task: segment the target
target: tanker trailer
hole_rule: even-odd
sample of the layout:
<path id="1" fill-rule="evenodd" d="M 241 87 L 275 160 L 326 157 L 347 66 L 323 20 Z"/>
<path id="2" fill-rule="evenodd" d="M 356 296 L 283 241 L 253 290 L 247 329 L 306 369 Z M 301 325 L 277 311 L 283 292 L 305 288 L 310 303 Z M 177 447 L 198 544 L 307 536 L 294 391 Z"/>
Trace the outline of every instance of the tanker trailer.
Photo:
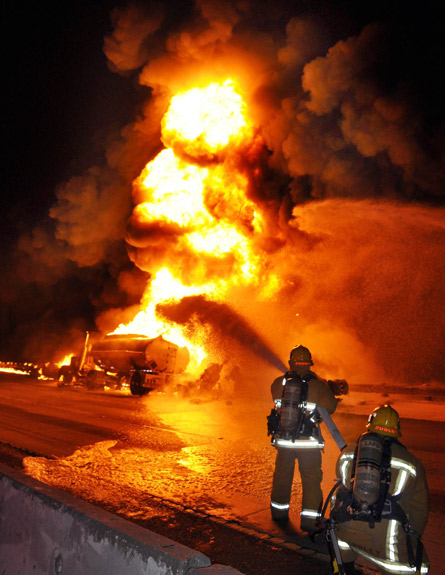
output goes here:
<path id="1" fill-rule="evenodd" d="M 89 358 L 103 373 L 112 374 L 119 378 L 128 378 L 130 383 L 130 390 L 133 395 L 143 396 L 152 390 L 162 388 L 185 370 L 189 361 L 189 353 L 187 348 L 179 346 L 165 339 L 161 335 L 155 338 L 149 338 L 143 335 L 131 334 L 123 335 L 110 335 L 92 345 L 89 351 Z M 90 370 L 86 380 L 99 376 L 101 372 Z"/>

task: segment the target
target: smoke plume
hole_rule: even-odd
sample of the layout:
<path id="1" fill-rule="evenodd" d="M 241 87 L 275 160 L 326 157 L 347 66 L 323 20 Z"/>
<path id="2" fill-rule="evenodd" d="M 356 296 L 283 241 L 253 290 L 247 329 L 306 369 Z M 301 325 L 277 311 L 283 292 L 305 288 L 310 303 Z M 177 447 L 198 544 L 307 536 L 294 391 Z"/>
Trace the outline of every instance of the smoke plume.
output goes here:
<path id="1" fill-rule="evenodd" d="M 29 332 L 21 353 L 43 354 L 34 343 L 50 333 L 64 332 L 63 344 L 73 344 L 85 328 L 111 332 L 137 306 L 147 280 L 161 264 L 175 260 L 189 282 L 199 267 L 210 274 L 222 272 L 211 262 L 196 261 L 177 249 L 178 229 L 165 225 L 140 226 L 132 207 L 131 189 L 146 163 L 168 144 L 162 140 L 161 122 L 173 94 L 231 77 L 241 86 L 257 135 L 239 157 L 227 159 L 248 179 L 248 200 L 256 204 L 264 216 L 264 232 L 256 235 L 247 216 L 237 224 L 265 261 L 264 280 L 274 275 L 280 279 L 273 298 L 267 299 L 259 285 L 249 288 L 234 287 L 225 305 L 190 297 L 161 312 L 183 325 L 197 318 L 209 325 L 219 342 L 229 337 L 279 369 L 293 346 L 300 343 L 309 346 L 322 371 L 331 377 L 386 378 L 405 383 L 441 381 L 445 366 L 440 344 L 444 341 L 443 282 L 444 209 L 443 128 L 436 97 L 426 102 L 415 42 L 396 18 L 353 18 L 352 12 L 332 11 L 327 3 L 252 2 L 196 0 L 171 9 L 164 2 L 116 7 L 111 14 L 112 31 L 104 38 L 103 48 L 110 71 L 146 89 L 146 99 L 135 111 L 135 119 L 110 136 L 104 166 L 96 166 L 60 185 L 46 221 L 19 239 L 15 269 L 23 286 L 9 303 L 13 308 L 34 289 L 43 302 L 33 318 L 22 315 L 13 340 L 17 345 L 24 330 Z M 67 307 L 60 322 L 54 314 L 63 306 L 54 304 L 54 294 L 77 289 L 86 295 Z M 216 217 L 227 217 L 224 206 L 209 192 L 206 202 Z M 62 350 L 53 341 L 49 348 L 53 354 Z M 430 96 L 436 86 L 429 75 Z"/>

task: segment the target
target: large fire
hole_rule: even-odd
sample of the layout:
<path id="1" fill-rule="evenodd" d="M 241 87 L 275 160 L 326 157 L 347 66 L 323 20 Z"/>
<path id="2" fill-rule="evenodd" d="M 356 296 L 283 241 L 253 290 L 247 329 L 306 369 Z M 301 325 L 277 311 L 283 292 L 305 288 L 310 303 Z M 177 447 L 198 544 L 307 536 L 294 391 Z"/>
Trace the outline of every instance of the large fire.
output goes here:
<path id="1" fill-rule="evenodd" d="M 151 280 L 143 297 L 142 308 L 131 323 L 119 326 L 113 333 L 141 333 L 153 338 L 160 334 L 179 345 L 188 347 L 192 358 L 191 368 L 198 367 L 206 357 L 205 341 L 206 331 L 202 325 L 187 335 L 182 327 L 159 317 L 156 310 L 158 304 L 181 300 L 184 296 L 203 295 L 209 300 L 224 301 L 230 287 L 236 285 L 249 285 L 257 281 L 262 259 L 252 246 L 248 236 L 262 231 L 262 218 L 256 206 L 247 196 L 248 179 L 233 159 L 250 145 L 254 137 L 254 127 L 248 116 L 245 104 L 233 81 L 228 80 L 222 83 L 213 83 L 203 88 L 194 88 L 174 96 L 162 122 L 162 138 L 165 148 L 147 165 L 134 183 L 133 197 L 135 205 L 130 224 L 129 244 L 137 249 L 136 264 L 151 273 Z M 172 237 L 171 254 L 167 244 Z"/>
<path id="2" fill-rule="evenodd" d="M 252 126 L 247 117 L 244 103 L 241 96 L 236 92 L 233 82 L 228 80 L 221 84 L 213 83 L 205 88 L 195 88 L 177 95 L 172 98 L 170 106 L 162 121 L 163 141 L 168 146 L 174 148 L 176 141 L 183 151 L 194 157 L 216 155 L 220 152 L 225 150 L 230 143 L 242 144 L 245 139 L 251 136 Z"/>
<path id="3" fill-rule="evenodd" d="M 13 360 L 57 361 L 69 351 L 78 353 L 85 331 L 91 330 L 92 340 L 110 332 L 143 334 L 148 338 L 161 334 L 189 348 L 196 363 L 224 365 L 223 382 L 230 362 L 242 370 L 242 390 L 263 371 L 277 369 L 295 343 L 307 344 L 316 359 L 317 374 L 354 380 L 443 381 L 444 361 L 439 344 L 443 339 L 443 247 L 444 243 L 442 129 L 437 89 L 427 94 L 408 53 L 401 65 L 393 51 L 400 21 L 395 17 L 389 26 L 334 18 L 336 26 L 326 34 L 327 15 L 316 10 L 286 9 L 267 2 L 260 11 L 254 2 L 197 2 L 183 4 L 180 11 L 169 2 L 154 10 L 142 3 L 114 9 L 103 45 L 108 71 L 98 69 L 111 104 L 81 127 L 95 135 L 93 150 L 84 145 L 68 179 L 54 189 L 54 201 L 44 218 L 29 217 L 20 207 L 9 215 L 26 219 L 18 234 L 9 234 L 11 261 L 1 287 L 4 303 L 2 353 Z M 16 189 L 35 191 L 51 188 L 29 182 Z M 66 160 L 79 155 L 65 146 Z M 120 81 L 108 76 L 109 70 L 122 76 Z M 129 217 L 129 188 L 133 193 Z M 30 170 L 18 170 L 27 179 Z"/>

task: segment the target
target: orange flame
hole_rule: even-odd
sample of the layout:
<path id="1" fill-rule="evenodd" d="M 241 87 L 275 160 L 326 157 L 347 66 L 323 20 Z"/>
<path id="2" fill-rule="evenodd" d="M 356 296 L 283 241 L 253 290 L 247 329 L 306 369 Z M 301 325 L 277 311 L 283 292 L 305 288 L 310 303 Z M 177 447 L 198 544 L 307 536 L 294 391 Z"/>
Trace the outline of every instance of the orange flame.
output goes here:
<path id="1" fill-rule="evenodd" d="M 5 364 L 1 363 L 0 366 L 0 371 L 2 372 L 15 374 L 22 375 L 27 375 L 28 371 L 14 367 L 9 366 L 9 364 Z"/>
<path id="2" fill-rule="evenodd" d="M 74 354 L 70 353 L 72 354 L 68 354 L 62 359 L 58 362 L 57 363 L 58 367 L 60 367 L 64 365 L 70 365 L 71 361 L 72 358 Z"/>
<path id="3" fill-rule="evenodd" d="M 155 245 L 146 258 L 135 256 L 137 265 L 150 272 L 152 278 L 141 303 L 142 310 L 129 325 L 120 325 L 114 333 L 141 333 L 153 338 L 161 334 L 178 345 L 187 345 L 196 367 L 205 359 L 205 328 L 191 337 L 186 335 L 180 326 L 171 324 L 156 316 L 156 304 L 181 300 L 188 295 L 203 295 L 216 301 L 224 301 L 231 286 L 248 285 L 258 282 L 258 271 L 261 267 L 261 256 L 254 252 L 248 235 L 262 232 L 262 218 L 255 204 L 247 198 L 248 178 L 237 168 L 233 158 L 253 140 L 254 128 L 247 115 L 245 104 L 232 81 L 228 80 L 221 84 L 214 83 L 204 88 L 195 88 L 173 97 L 162 122 L 162 138 L 166 148 L 147 164 L 134 184 L 133 196 L 136 205 L 132 214 L 131 225 L 140 231 L 129 238 L 129 244 L 142 251 L 152 241 Z M 171 254 L 164 248 L 167 237 L 173 237 Z M 160 235 L 159 243 L 152 239 L 156 234 Z"/>
<path id="4" fill-rule="evenodd" d="M 162 121 L 162 134 L 164 143 L 169 147 L 175 149 L 178 145 L 182 152 L 196 158 L 201 156 L 210 158 L 227 149 L 229 145 L 238 145 L 251 136 L 252 126 L 246 117 L 245 105 L 241 97 L 236 91 L 232 80 L 227 80 L 223 84 L 213 83 L 203 89 L 195 88 L 177 95 L 172 98 L 170 106 Z"/>

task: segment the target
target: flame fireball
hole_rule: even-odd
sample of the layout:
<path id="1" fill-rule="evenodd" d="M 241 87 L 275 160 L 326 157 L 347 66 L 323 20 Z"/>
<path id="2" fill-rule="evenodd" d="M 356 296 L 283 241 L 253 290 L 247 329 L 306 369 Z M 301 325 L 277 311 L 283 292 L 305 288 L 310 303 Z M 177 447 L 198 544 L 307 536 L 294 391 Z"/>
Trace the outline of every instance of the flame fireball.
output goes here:
<path id="1" fill-rule="evenodd" d="M 233 81 L 228 80 L 222 83 L 213 83 L 203 88 L 194 88 L 174 96 L 162 121 L 162 138 L 165 148 L 147 164 L 133 186 L 134 209 L 129 222 L 127 239 L 130 256 L 141 269 L 151 272 L 151 279 L 141 302 L 142 308 L 131 323 L 119 326 L 113 333 L 142 333 L 154 338 L 161 334 L 180 346 L 187 346 L 193 359 L 191 368 L 196 367 L 206 358 L 205 341 L 206 327 L 201 325 L 186 335 L 184 328 L 159 316 L 156 306 L 178 300 L 186 296 L 203 295 L 209 300 L 222 301 L 226 299 L 228 290 L 235 285 L 250 285 L 258 282 L 258 272 L 262 265 L 262 256 L 252 246 L 250 237 L 261 232 L 263 223 L 258 208 L 247 196 L 249 180 L 235 159 L 254 142 L 255 130 L 241 95 Z"/>

